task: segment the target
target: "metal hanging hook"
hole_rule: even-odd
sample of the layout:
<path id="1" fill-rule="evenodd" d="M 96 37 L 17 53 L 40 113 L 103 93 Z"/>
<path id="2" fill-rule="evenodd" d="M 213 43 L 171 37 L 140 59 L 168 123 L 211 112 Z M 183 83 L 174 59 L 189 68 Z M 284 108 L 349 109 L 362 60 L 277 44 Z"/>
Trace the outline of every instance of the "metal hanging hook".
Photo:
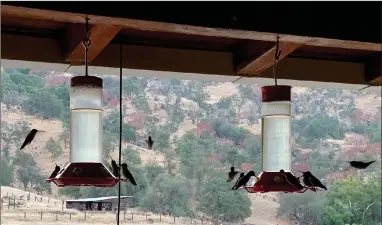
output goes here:
<path id="1" fill-rule="evenodd" d="M 88 50 L 91 45 L 90 35 L 89 30 L 89 22 L 88 24 L 89 19 L 87 16 L 85 19 L 86 24 L 85 25 L 85 37 L 83 41 L 82 42 L 83 47 L 84 45 L 85 51 L 85 76 L 88 76 Z"/>
<path id="2" fill-rule="evenodd" d="M 273 66 L 273 72 L 275 84 L 277 86 L 276 70 L 276 67 L 280 57 L 281 53 L 281 51 L 279 49 L 279 36 L 277 35 L 276 39 L 276 43 L 275 58 Z"/>

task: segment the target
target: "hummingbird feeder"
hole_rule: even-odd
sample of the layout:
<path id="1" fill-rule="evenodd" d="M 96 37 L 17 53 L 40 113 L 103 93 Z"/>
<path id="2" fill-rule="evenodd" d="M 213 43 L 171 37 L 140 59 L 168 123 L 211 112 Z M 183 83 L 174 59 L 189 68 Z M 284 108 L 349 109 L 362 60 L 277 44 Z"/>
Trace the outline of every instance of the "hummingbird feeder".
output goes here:
<path id="1" fill-rule="evenodd" d="M 91 44 L 88 31 L 88 18 L 86 18 L 86 35 L 83 44 L 85 48 L 85 76 L 76 76 L 71 79 L 70 101 L 71 119 L 70 134 L 71 138 L 70 153 L 70 163 L 67 164 L 64 169 L 51 179 L 47 179 L 47 182 L 54 182 L 58 187 L 73 186 L 86 186 L 111 187 L 118 183 L 120 179 L 116 178 L 108 168 L 102 163 L 103 139 L 103 125 L 102 121 L 103 107 L 102 95 L 103 85 L 103 79 L 93 76 L 88 76 L 88 49 Z"/>
<path id="2" fill-rule="evenodd" d="M 266 86 L 262 87 L 262 155 L 262 164 L 263 170 L 259 175 L 259 179 L 252 185 L 243 187 L 250 193 L 265 192 L 305 192 L 308 188 L 301 185 L 294 185 L 286 181 L 283 177 L 294 176 L 291 172 L 291 86 L 281 85 L 276 85 L 272 86 Z M 284 174 L 279 171 L 284 169 Z"/>
<path id="3" fill-rule="evenodd" d="M 102 163 L 103 137 L 103 130 L 102 119 L 103 109 L 102 96 L 103 82 L 101 78 L 93 76 L 78 76 L 71 79 L 70 101 L 71 117 L 71 122 L 70 133 L 71 137 L 70 154 L 70 163 L 66 165 L 62 172 L 58 174 L 55 178 L 48 179 L 48 182 L 54 182 L 58 187 L 71 186 L 87 186 L 108 187 L 115 186 L 119 181 L 106 166 Z"/>

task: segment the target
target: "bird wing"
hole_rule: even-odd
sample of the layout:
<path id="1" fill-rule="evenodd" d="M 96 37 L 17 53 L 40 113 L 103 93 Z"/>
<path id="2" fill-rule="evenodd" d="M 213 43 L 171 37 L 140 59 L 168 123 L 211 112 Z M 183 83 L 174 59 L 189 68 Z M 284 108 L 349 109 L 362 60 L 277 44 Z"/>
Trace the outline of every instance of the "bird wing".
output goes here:
<path id="1" fill-rule="evenodd" d="M 128 180 L 134 185 L 136 186 L 137 184 L 135 181 L 134 177 L 133 176 L 129 170 L 127 168 L 125 172 L 127 173 L 125 175 Z"/>
<path id="2" fill-rule="evenodd" d="M 20 149 L 22 149 L 27 145 L 31 143 L 32 135 L 30 132 L 25 139 Z"/>

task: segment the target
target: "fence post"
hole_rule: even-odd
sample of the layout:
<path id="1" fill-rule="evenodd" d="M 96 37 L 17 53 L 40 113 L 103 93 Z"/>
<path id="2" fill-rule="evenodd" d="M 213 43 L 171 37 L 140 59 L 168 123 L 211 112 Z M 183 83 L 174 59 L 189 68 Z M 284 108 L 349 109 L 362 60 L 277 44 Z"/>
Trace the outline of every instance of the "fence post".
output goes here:
<path id="1" fill-rule="evenodd" d="M 10 202 L 11 202 L 10 198 L 8 198 L 8 209 L 10 209 Z"/>
<path id="2" fill-rule="evenodd" d="M 161 213 L 159 214 L 160 220 L 161 223 Z"/>
<path id="3" fill-rule="evenodd" d="M 146 220 L 147 222 L 147 213 L 145 213 Z"/>
<path id="4" fill-rule="evenodd" d="M 56 211 L 56 221 L 58 221 L 58 213 Z"/>
<path id="5" fill-rule="evenodd" d="M 49 195 L 48 202 L 49 204 L 50 201 L 50 197 Z"/>
<path id="6" fill-rule="evenodd" d="M 42 221 L 43 214 L 42 210 L 40 213 L 40 218 Z"/>
<path id="7" fill-rule="evenodd" d="M 64 200 L 62 200 L 62 213 L 64 210 Z"/>
<path id="8" fill-rule="evenodd" d="M 173 222 L 175 225 L 175 215 L 173 218 Z"/>
<path id="9" fill-rule="evenodd" d="M 40 202 L 42 202 L 42 195 L 41 198 Z"/>
<path id="10" fill-rule="evenodd" d="M 69 215 L 70 218 L 69 218 L 71 221 L 71 214 L 70 212 Z"/>
<path id="11" fill-rule="evenodd" d="M 133 220 L 133 213 L 132 211 L 131 216 L 132 222 Z"/>
<path id="12" fill-rule="evenodd" d="M 85 222 L 86 220 L 86 212 L 85 210 L 84 217 Z"/>
<path id="13" fill-rule="evenodd" d="M 16 206 L 15 201 L 16 198 L 13 199 L 14 208 L 15 210 L 15 204 Z"/>
<path id="14" fill-rule="evenodd" d="M 204 216 L 202 216 L 201 221 L 203 225 L 204 220 Z"/>
<path id="15" fill-rule="evenodd" d="M 26 212 L 24 210 L 24 220 L 26 220 Z"/>
<path id="16" fill-rule="evenodd" d="M 125 209 L 123 219 L 125 223 L 125 219 L 126 211 Z"/>

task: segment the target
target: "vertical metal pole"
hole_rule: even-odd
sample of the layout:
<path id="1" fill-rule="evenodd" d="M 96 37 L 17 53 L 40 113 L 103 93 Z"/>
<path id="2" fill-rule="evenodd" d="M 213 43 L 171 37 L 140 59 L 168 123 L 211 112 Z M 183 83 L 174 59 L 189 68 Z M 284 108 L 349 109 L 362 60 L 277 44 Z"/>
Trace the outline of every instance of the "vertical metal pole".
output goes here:
<path id="1" fill-rule="evenodd" d="M 122 84 L 123 80 L 122 75 L 122 67 L 123 69 L 122 60 L 122 44 L 120 44 L 120 85 L 120 129 L 119 134 L 120 138 L 119 143 L 119 175 L 118 179 L 122 178 L 121 177 L 121 157 L 122 139 L 122 121 L 123 123 L 122 114 Z M 121 184 L 122 183 L 118 182 L 118 200 L 117 219 L 117 225 L 119 225 L 120 204 L 121 190 Z"/>

